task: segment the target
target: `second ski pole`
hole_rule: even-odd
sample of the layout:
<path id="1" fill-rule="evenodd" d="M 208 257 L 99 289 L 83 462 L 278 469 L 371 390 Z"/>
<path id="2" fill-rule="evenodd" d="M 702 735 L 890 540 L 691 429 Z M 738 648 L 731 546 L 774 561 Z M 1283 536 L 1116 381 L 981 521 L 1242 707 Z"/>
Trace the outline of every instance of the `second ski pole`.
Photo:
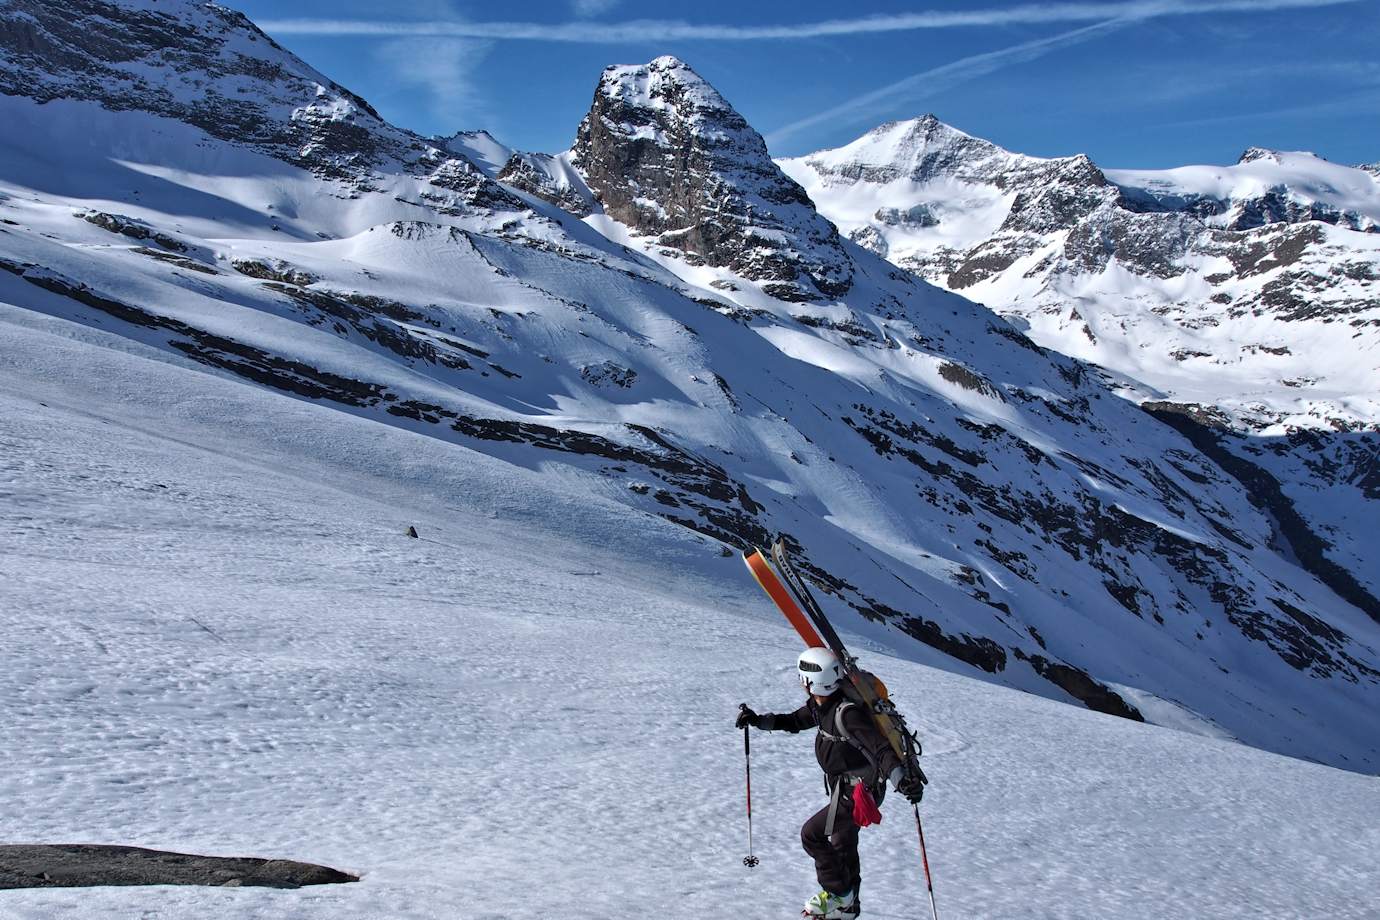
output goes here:
<path id="1" fill-rule="evenodd" d="M 924 835 L 917 803 L 914 807 L 914 811 L 918 834 L 926 883 L 933 916 L 934 920 L 938 920 L 931 874 L 928 861 Z"/>
<path id="2" fill-rule="evenodd" d="M 746 791 L 749 853 L 743 860 L 744 865 L 750 868 L 757 866 L 760 861 L 753 853 L 752 832 L 751 780 L 750 773 L 750 743 L 749 736 L 750 728 L 747 724 L 743 726 L 744 740 Z M 748 707 L 744 703 L 739 709 L 746 711 Z"/>

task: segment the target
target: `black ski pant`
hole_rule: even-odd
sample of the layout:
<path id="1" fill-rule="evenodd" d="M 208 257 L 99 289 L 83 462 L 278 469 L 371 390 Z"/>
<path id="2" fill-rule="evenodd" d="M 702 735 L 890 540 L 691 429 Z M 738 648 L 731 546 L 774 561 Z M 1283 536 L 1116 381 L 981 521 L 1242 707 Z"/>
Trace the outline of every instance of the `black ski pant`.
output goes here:
<path id="1" fill-rule="evenodd" d="M 853 820 L 851 791 L 845 787 L 840 793 L 831 836 L 825 836 L 830 809 L 827 805 L 806 821 L 801 830 L 802 847 L 814 859 L 819 885 L 826 891 L 839 895 L 856 890 L 860 883 L 860 865 L 858 849 L 859 828 Z"/>

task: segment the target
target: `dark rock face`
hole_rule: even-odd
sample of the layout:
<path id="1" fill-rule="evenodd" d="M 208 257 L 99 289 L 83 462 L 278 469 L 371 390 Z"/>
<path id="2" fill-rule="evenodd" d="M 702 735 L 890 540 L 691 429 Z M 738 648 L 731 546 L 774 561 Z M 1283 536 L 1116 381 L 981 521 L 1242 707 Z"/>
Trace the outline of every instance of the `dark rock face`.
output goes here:
<path id="1" fill-rule="evenodd" d="M 0 845 L 0 889 L 150 885 L 195 885 L 229 887 L 251 886 L 291 889 L 312 885 L 358 882 L 358 877 L 325 866 L 280 859 L 213 857 L 121 846 L 73 844 L 47 845 Z"/>
<path id="2" fill-rule="evenodd" d="M 595 203 L 586 191 L 561 182 L 556 177 L 555 158 L 545 154 L 515 154 L 497 175 L 498 181 L 537 197 L 578 217 L 587 216 L 595 210 Z"/>
<path id="3" fill-rule="evenodd" d="M 1067 231 L 1056 263 L 1040 267 L 1055 273 L 1097 274 L 1114 261 L 1139 274 L 1161 278 L 1177 277 L 1185 271 L 1177 262 L 1203 228 L 1183 215 L 1143 215 L 1120 208 L 1120 192 L 1085 155 L 1055 160 L 1027 162 L 992 176 L 990 181 L 1002 190 L 1017 192 L 1011 208 L 997 232 L 965 253 L 956 265 L 944 259 L 948 286 L 959 291 L 1006 271 L 1019 260 L 1043 247 L 1051 236 Z M 932 275 L 936 267 L 921 263 L 912 267 Z"/>
<path id="4" fill-rule="evenodd" d="M 136 240 L 150 240 L 167 250 L 177 252 L 185 252 L 188 247 L 169 235 L 158 232 L 149 227 L 143 222 L 125 216 L 93 211 L 81 215 L 84 220 L 107 231 L 129 237 Z"/>
<path id="5" fill-rule="evenodd" d="M 644 66 L 609 67 L 602 75 L 591 109 L 578 130 L 573 161 L 606 213 L 641 234 L 657 236 L 659 243 L 763 283 L 765 291 L 782 299 L 800 301 L 838 297 L 850 290 L 853 268 L 834 226 L 818 214 L 801 187 L 781 173 L 768 154 L 761 136 L 710 86 L 678 59 L 663 56 Z"/>

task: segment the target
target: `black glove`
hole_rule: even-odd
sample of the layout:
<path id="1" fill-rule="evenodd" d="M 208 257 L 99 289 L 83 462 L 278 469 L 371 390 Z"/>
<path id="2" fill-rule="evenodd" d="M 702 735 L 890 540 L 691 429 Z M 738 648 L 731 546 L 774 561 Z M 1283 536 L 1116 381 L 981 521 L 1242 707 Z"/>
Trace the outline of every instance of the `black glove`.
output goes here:
<path id="1" fill-rule="evenodd" d="M 897 791 L 907 799 L 912 805 L 918 805 L 922 800 L 925 786 L 927 781 L 923 774 L 917 775 L 908 775 L 902 778 L 901 782 L 896 787 Z"/>
<path id="2" fill-rule="evenodd" d="M 754 728 L 759 728 L 761 717 L 745 704 L 741 704 L 739 713 L 735 722 L 735 728 L 742 729 L 750 726 Z"/>

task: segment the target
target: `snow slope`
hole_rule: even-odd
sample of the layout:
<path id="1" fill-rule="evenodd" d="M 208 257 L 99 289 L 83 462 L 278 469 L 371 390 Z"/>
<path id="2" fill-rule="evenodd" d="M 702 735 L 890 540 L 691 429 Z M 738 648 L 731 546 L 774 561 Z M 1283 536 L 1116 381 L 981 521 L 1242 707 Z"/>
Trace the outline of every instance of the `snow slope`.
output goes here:
<path id="1" fill-rule="evenodd" d="M 290 137 L 326 87 L 243 20 L 202 4 L 82 3 L 128 32 L 144 80 L 115 99 L 86 99 L 80 74 L 101 74 L 127 46 L 95 39 L 40 3 L 9 1 L 47 28 L 47 45 L 0 31 L 0 75 L 39 94 L 0 96 L 0 121 L 24 127 L 0 152 L 0 298 L 28 322 L 72 321 L 107 343 L 225 383 L 262 388 L 357 422 L 388 425 L 428 441 L 425 451 L 463 449 L 472 466 L 568 496 L 559 509 L 578 531 L 586 505 L 675 522 L 716 552 L 789 535 L 818 590 L 838 603 L 840 625 L 925 663 L 1076 704 L 1368 772 L 1380 762 L 1380 579 L 1361 510 L 1320 551 L 1280 508 L 1256 506 L 1250 472 L 1228 472 L 1196 442 L 1115 395 L 1081 363 L 1040 348 L 988 310 L 918 279 L 838 236 L 771 161 L 759 136 L 684 63 L 668 59 L 604 72 L 578 159 L 513 156 L 498 176 L 527 170 L 551 183 L 500 185 L 463 157 L 351 109 L 332 129 L 339 144 L 317 157 L 313 133 L 286 152 L 260 138 Z M 203 116 L 171 104 L 198 72 L 242 81 L 238 110 L 251 112 L 259 132 L 246 143 L 197 127 Z M 577 197 L 632 194 L 666 210 L 667 226 L 626 223 L 606 208 L 563 212 L 537 193 L 555 190 Z M 762 241 L 743 265 L 687 241 L 696 234 L 723 242 L 737 234 Z M 682 188 L 659 185 L 656 166 L 683 161 L 658 138 L 686 144 Z M 1349 480 L 1322 496 L 1337 508 L 1365 508 Z M 72 353 L 47 374 L 84 374 L 89 358 Z M 665 105 L 619 88 L 646 75 Z M 165 41 L 176 47 L 176 69 L 160 84 Z M 74 51 L 47 62 L 32 53 L 57 42 Z M 717 220 L 695 218 L 717 202 L 733 203 Z M 148 429 L 175 433 L 177 423 L 154 414 Z M 154 386 L 142 398 L 161 411 L 165 394 Z M 594 131 L 597 113 L 628 119 Z M 636 177 L 612 168 L 636 160 Z M 597 161 L 601 182 L 582 178 Z"/>
<path id="2" fill-rule="evenodd" d="M 464 447 L 213 375 L 126 336 L 7 305 L 0 310 L 0 619 L 8 636 L 0 740 L 11 767 L 0 776 L 0 840 L 87 841 L 313 859 L 363 874 L 359 884 L 302 889 L 113 888 L 0 892 L 4 920 L 96 915 L 180 918 L 700 917 L 729 905 L 741 917 L 793 916 L 814 882 L 795 829 L 823 801 L 806 737 L 757 735 L 753 749 L 756 870 L 744 869 L 741 739 L 730 725 L 739 700 L 781 710 L 797 702 L 791 667 L 799 644 L 735 560 L 680 527 Z M 913 646 L 849 637 L 919 726 L 933 783 L 923 809 L 941 913 L 970 918 L 1373 918 L 1380 820 L 1377 779 L 1063 705 L 905 661 Z M 884 823 L 863 835 L 867 917 L 913 917 L 924 897 L 908 811 L 889 800 Z"/>

